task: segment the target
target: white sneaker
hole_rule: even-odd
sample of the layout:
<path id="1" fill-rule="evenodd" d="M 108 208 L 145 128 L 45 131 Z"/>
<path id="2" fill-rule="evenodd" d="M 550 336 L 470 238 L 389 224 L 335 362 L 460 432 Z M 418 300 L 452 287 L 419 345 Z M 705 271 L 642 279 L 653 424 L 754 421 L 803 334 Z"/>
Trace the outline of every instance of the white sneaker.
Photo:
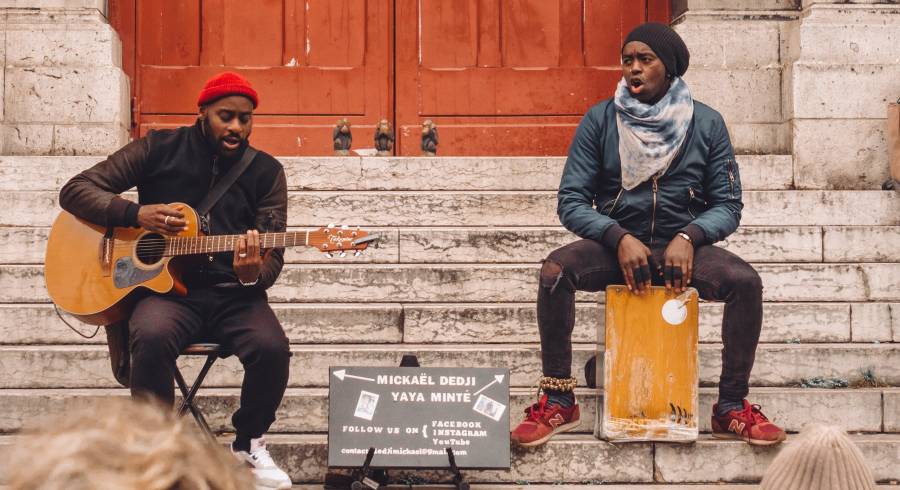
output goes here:
<path id="1" fill-rule="evenodd" d="M 261 437 L 255 439 L 251 439 L 251 449 L 249 453 L 245 451 L 235 451 L 233 447 L 231 449 L 235 457 L 240 461 L 248 465 L 255 477 L 256 484 L 258 489 L 275 489 L 282 490 L 291 488 L 292 484 L 291 480 L 287 473 L 277 466 L 266 448 L 265 439 Z"/>

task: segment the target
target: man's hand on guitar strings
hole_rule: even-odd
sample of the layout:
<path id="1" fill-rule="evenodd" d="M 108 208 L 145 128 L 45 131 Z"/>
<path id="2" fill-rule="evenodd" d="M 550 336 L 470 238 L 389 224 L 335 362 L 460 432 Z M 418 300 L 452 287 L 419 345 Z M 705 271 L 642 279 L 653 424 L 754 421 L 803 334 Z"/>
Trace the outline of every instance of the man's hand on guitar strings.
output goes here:
<path id="1" fill-rule="evenodd" d="M 172 236 L 187 230 L 187 222 L 181 205 L 175 206 L 164 204 L 155 204 L 153 205 L 142 205 L 139 209 L 137 219 L 139 225 L 143 228 L 150 231 Z"/>
<path id="2" fill-rule="evenodd" d="M 260 253 L 260 245 L 259 232 L 256 230 L 248 230 L 246 235 L 242 235 L 238 240 L 235 250 L 233 264 L 234 270 L 239 280 L 243 283 L 254 283 L 258 278 L 264 258 Z M 266 255 L 271 252 L 267 250 Z"/>

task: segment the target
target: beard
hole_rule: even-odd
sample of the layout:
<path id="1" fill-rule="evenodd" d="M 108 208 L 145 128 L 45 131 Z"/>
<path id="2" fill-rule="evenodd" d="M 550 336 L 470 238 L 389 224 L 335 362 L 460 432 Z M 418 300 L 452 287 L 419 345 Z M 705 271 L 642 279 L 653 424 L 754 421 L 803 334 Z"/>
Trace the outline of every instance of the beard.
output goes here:
<path id="1" fill-rule="evenodd" d="M 234 150 L 227 149 L 224 145 L 224 138 L 220 138 L 215 136 L 210 124 L 208 118 L 203 118 L 201 124 L 203 134 L 210 149 L 216 154 L 222 157 L 229 158 L 241 152 L 241 150 L 247 146 L 247 138 L 241 138 L 238 148 Z"/>

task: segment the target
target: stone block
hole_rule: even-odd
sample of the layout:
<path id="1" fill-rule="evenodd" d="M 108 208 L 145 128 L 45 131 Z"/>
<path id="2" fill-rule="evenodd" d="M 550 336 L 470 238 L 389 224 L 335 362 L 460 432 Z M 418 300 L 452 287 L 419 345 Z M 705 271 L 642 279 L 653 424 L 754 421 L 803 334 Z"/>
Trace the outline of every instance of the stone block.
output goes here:
<path id="1" fill-rule="evenodd" d="M 778 123 L 783 122 L 781 108 L 781 69 L 769 68 L 721 70 L 723 69 L 692 68 L 685 75 L 685 79 L 695 99 L 704 103 L 719 111 L 730 126 L 736 123 Z"/>
<path id="2" fill-rule="evenodd" d="M 900 388 L 886 388 L 883 393 L 884 413 L 884 432 L 893 433 L 900 432 Z"/>
<path id="3" fill-rule="evenodd" d="M 789 123 L 744 123 L 726 120 L 734 151 L 739 154 L 786 154 L 791 153 L 791 127 Z"/>
<path id="4" fill-rule="evenodd" d="M 851 333 L 853 342 L 890 342 L 892 338 L 891 310 L 890 304 L 884 303 L 854 303 L 851 308 Z"/>
<path id="5" fill-rule="evenodd" d="M 796 10 L 800 8 L 800 0 L 673 0 L 672 5 L 672 11 L 677 15 L 682 12 L 687 11 L 689 15 L 696 11 L 712 10 L 741 11 L 776 10 Z"/>
<path id="6" fill-rule="evenodd" d="M 895 64 L 864 64 L 828 65 L 816 63 L 808 63 L 804 61 L 793 64 L 793 114 L 795 118 L 806 119 L 877 119 L 886 117 L 888 103 L 896 102 L 900 89 L 900 60 Z M 894 29 L 900 31 L 900 23 Z"/>
<path id="7" fill-rule="evenodd" d="M 729 481 L 756 482 L 760 480 L 780 448 L 751 446 L 741 441 L 719 441 L 703 438 L 694 445 L 662 444 L 657 445 L 654 459 L 658 480 L 672 483 Z M 900 478 L 900 467 L 896 463 L 900 458 L 900 439 L 895 435 L 874 435 L 850 436 L 862 452 L 877 482 Z M 786 444 L 791 444 L 794 438 L 790 436 Z"/>
<path id="8" fill-rule="evenodd" d="M 52 155 L 96 155 L 100 161 L 105 156 L 113 153 L 123 146 L 128 143 L 130 137 L 127 128 L 117 123 L 101 124 L 57 125 L 54 129 L 54 145 L 52 151 Z"/>
<path id="9" fill-rule="evenodd" d="M 881 227 L 848 227 L 825 227 L 823 239 L 824 257 L 826 262 L 895 262 L 900 255 L 900 227 L 889 226 Z"/>
<path id="10" fill-rule="evenodd" d="M 867 292 L 870 300 L 875 301 L 894 301 L 895 291 L 900 291 L 900 263 L 891 263 L 889 264 L 860 264 L 861 269 L 865 277 Z"/>
<path id="11" fill-rule="evenodd" d="M 69 157 L 47 156 L 0 156 L 0 191 L 58 191 L 72 177 L 79 172 L 92 166 L 103 159 L 98 157 Z"/>
<path id="12" fill-rule="evenodd" d="M 739 155 L 735 157 L 738 165 L 742 186 L 746 190 L 785 190 L 793 187 L 793 157 L 789 155 L 774 155 Z"/>
<path id="13" fill-rule="evenodd" d="M 882 183 L 889 177 L 885 127 L 885 119 L 794 119 L 794 153 L 795 157 L 794 178 L 796 187 L 802 189 L 880 189 Z"/>
<path id="14" fill-rule="evenodd" d="M 741 222 L 741 226 L 806 226 L 811 225 L 834 226 L 845 225 L 868 226 L 895 225 L 900 224 L 900 194 L 888 191 L 755 191 L 743 192 L 744 207 Z"/>
<path id="15" fill-rule="evenodd" d="M 725 69 L 756 69 L 780 66 L 781 62 L 779 58 L 779 25 L 775 22 L 750 21 L 742 19 L 714 20 L 707 18 L 699 19 L 695 16 L 690 16 L 685 21 L 673 26 L 685 42 L 691 53 L 691 71 L 697 67 Z M 722 35 L 726 31 L 730 35 Z"/>
<path id="16" fill-rule="evenodd" d="M 802 21 L 799 31 L 800 35 L 798 48 L 805 62 L 839 64 L 888 64 L 900 62 L 900 33 L 897 28 L 900 23 L 900 8 L 894 6 L 880 5 L 874 8 L 869 7 L 859 8 L 841 4 L 838 9 L 817 7 L 808 10 Z"/>
<path id="17" fill-rule="evenodd" d="M 127 98 L 128 79 L 119 67 L 83 68 L 51 67 L 16 67 L 6 69 L 5 90 L 5 118 L 8 123 L 33 123 L 42 122 L 58 124 L 91 123 L 119 123 L 129 119 L 129 105 L 121 103 Z"/>
<path id="18" fill-rule="evenodd" d="M 108 66 L 121 67 L 122 59 L 122 47 L 118 36 L 109 24 L 90 24 L 82 26 L 71 26 L 56 24 L 48 24 L 36 25 L 20 24 L 6 31 L 6 66 L 26 67 L 43 66 L 63 66 L 68 68 L 81 67 L 87 68 Z"/>
<path id="19" fill-rule="evenodd" d="M 51 152 L 53 144 L 53 137 L 54 129 L 52 124 L 10 124 L 4 123 L 0 128 L 0 144 L 2 144 L 2 150 L 4 155 L 45 155 Z"/>
<path id="20" fill-rule="evenodd" d="M 0 0 L 0 8 L 57 9 L 57 8 L 74 9 L 95 9 L 101 11 L 105 11 L 105 0 Z"/>
<path id="21" fill-rule="evenodd" d="M 762 264 L 754 266 L 761 276 L 764 287 L 763 296 L 768 299 L 778 298 L 778 301 L 807 301 L 811 300 L 832 301 L 867 301 L 869 291 L 866 287 L 866 276 L 858 266 L 851 264 L 820 265 L 816 264 Z M 883 273 L 880 268 L 874 273 Z"/>
<path id="22" fill-rule="evenodd" d="M 893 342 L 900 342 L 900 304 L 891 304 L 891 309 L 892 331 Z"/>
<path id="23" fill-rule="evenodd" d="M 0 227 L 0 263 L 7 264 L 43 264 L 46 250 L 46 243 L 49 233 L 49 228 L 34 228 Z"/>

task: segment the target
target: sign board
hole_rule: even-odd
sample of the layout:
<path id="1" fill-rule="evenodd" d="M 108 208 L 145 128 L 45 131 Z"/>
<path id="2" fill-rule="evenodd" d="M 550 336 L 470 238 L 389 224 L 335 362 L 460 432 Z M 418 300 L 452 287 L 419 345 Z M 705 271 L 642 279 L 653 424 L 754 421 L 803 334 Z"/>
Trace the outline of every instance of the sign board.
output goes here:
<path id="1" fill-rule="evenodd" d="M 509 369 L 500 368 L 349 367 L 348 367 L 330 367 L 328 467 L 362 467 L 369 447 L 377 449 L 370 467 L 383 468 L 445 468 L 449 466 L 446 448 L 452 448 L 458 468 L 505 469 L 510 467 L 509 426 Z"/>

